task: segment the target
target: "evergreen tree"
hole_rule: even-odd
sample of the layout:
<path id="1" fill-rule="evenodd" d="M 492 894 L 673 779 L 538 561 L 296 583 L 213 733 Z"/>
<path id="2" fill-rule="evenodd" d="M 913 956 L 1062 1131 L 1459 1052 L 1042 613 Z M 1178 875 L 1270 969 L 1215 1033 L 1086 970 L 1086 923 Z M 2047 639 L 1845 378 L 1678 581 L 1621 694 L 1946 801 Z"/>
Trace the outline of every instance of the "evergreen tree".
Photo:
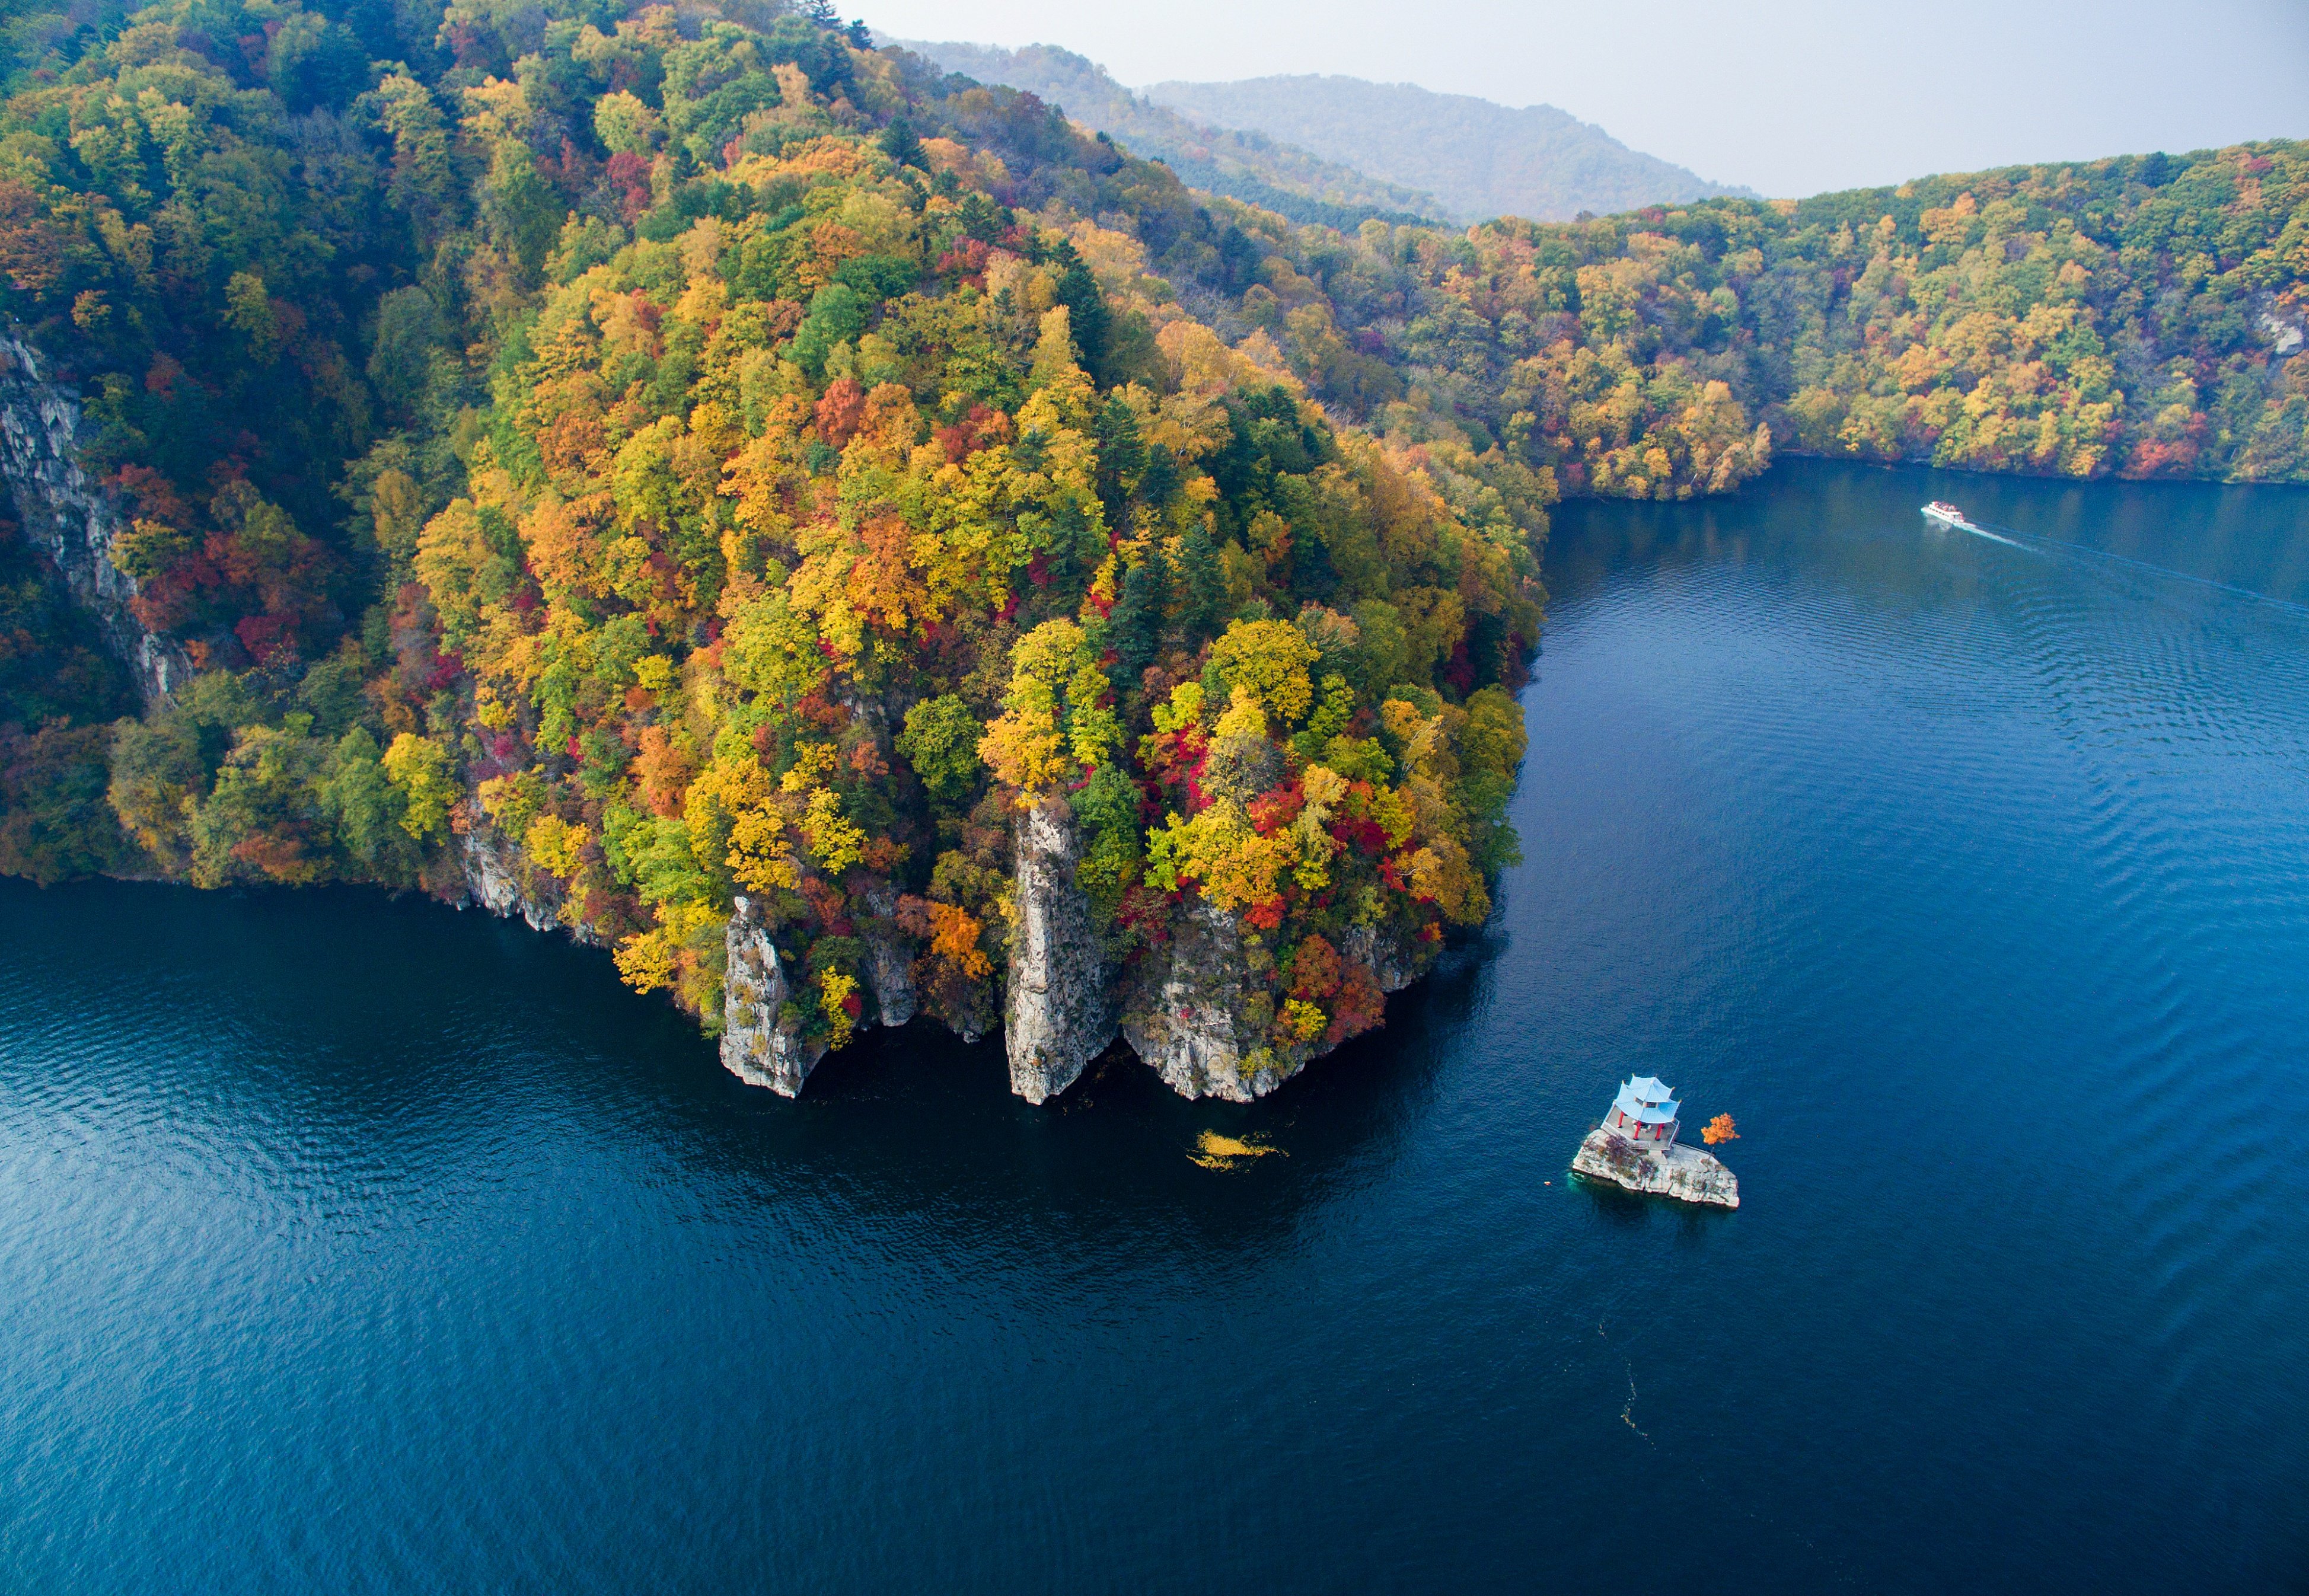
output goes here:
<path id="1" fill-rule="evenodd" d="M 1207 532 L 1197 526 L 1181 539 L 1180 554 L 1181 575 L 1184 591 L 1180 624 L 1190 646 L 1217 634 L 1227 617 L 1227 589 L 1215 548 Z"/>
<path id="2" fill-rule="evenodd" d="M 1126 574 L 1117 605 L 1109 618 L 1108 642 L 1131 681 L 1153 661 L 1158 650 L 1172 584 L 1169 562 L 1159 546 Z"/>
<path id="3" fill-rule="evenodd" d="M 892 120 L 879 136 L 878 142 L 883 152 L 900 166 L 928 170 L 928 160 L 920 139 L 909 119 L 902 115 Z"/>
<path id="4" fill-rule="evenodd" d="M 1118 396 L 1109 396 L 1096 418 L 1095 435 L 1098 444 L 1100 496 L 1111 522 L 1121 524 L 1123 506 L 1146 473 L 1148 458 L 1134 411 Z"/>
<path id="5" fill-rule="evenodd" d="M 1175 458 L 1167 448 L 1157 445 L 1146 449 L 1146 465 L 1136 491 L 1142 501 L 1150 505 L 1160 506 L 1167 503 L 1176 490 L 1180 478 Z"/>
<path id="6" fill-rule="evenodd" d="M 1337 591 L 1338 580 L 1327 542 L 1317 529 L 1302 528 L 1294 531 L 1290 559 L 1290 586 L 1293 598 L 1302 603 L 1327 603 Z"/>
<path id="7" fill-rule="evenodd" d="M 1084 368 L 1102 384 L 1108 380 L 1103 368 L 1108 353 L 1111 313 L 1094 277 L 1069 241 L 1061 239 L 1051 251 L 1051 259 L 1063 267 L 1063 274 L 1052 291 L 1055 301 L 1068 306 L 1070 330 Z"/>

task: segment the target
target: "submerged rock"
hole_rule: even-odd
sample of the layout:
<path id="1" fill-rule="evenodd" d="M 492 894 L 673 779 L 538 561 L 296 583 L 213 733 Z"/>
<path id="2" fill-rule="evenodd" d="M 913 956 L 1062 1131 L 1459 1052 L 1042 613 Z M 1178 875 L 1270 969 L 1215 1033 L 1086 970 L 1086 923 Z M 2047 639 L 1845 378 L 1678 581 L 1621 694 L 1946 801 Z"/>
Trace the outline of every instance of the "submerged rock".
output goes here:
<path id="1" fill-rule="evenodd" d="M 1080 850 L 1072 816 L 1063 802 L 1046 802 L 1019 814 L 1013 824 L 1016 912 L 1006 996 L 1005 1036 L 1013 1092 L 1037 1105 L 1064 1091 L 1115 1040 L 1119 1015 L 1114 972 L 1107 967 L 1089 901 L 1075 879 Z"/>
<path id="2" fill-rule="evenodd" d="M 1599 1126 L 1585 1137 L 1570 1168 L 1578 1173 L 1637 1192 L 1664 1195 L 1685 1202 L 1737 1209 L 1740 1203 L 1736 1177 L 1715 1155 L 1679 1143 L 1662 1148 L 1640 1148 Z"/>
<path id="3" fill-rule="evenodd" d="M 128 527 L 128 516 L 80 465 L 80 403 L 71 390 L 42 375 L 40 354 L 12 330 L 0 331 L 0 473 L 13 493 L 28 539 L 56 569 L 75 600 L 94 616 L 108 646 L 131 668 L 148 703 L 190 681 L 195 670 L 182 645 L 154 635 L 129 607 L 138 585 L 112 562 L 113 539 Z"/>
<path id="4" fill-rule="evenodd" d="M 770 931 L 747 897 L 736 897 L 725 936 L 727 959 L 721 1057 L 723 1066 L 747 1083 L 765 1087 L 790 1098 L 797 1095 L 806 1077 L 827 1049 L 823 1040 L 804 1038 L 798 1023 L 782 1014 L 790 992 Z"/>

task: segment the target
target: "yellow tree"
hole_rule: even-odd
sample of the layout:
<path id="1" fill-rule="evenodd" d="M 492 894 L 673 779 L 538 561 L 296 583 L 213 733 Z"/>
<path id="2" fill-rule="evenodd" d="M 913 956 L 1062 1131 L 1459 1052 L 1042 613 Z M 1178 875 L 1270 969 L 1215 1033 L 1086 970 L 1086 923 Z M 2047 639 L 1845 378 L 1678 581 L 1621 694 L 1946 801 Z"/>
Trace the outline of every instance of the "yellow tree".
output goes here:
<path id="1" fill-rule="evenodd" d="M 1223 681 L 1233 691 L 1248 690 L 1271 721 L 1279 728 L 1295 724 L 1306 712 L 1314 699 L 1310 669 L 1319 656 L 1303 631 L 1286 622 L 1271 620 L 1239 621 L 1233 622 L 1213 647 L 1211 659 Z"/>
<path id="2" fill-rule="evenodd" d="M 980 756 L 1001 781 L 1020 789 L 1022 805 L 1063 783 L 1077 780 L 1105 759 L 1120 740 L 1120 726 L 1107 702 L 1111 686 L 1080 625 L 1060 617 L 1044 623 L 1017 641 L 1012 651 L 1013 675 L 1005 699 L 1005 712 L 991 724 L 979 745 Z"/>

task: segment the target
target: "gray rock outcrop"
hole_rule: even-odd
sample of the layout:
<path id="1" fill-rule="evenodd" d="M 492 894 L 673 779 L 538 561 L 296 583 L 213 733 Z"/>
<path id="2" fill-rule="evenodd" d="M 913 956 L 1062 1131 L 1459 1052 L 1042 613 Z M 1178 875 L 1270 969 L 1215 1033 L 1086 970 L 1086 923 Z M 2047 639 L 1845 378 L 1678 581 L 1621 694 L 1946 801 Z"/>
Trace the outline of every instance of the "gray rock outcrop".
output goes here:
<path id="1" fill-rule="evenodd" d="M 866 906 L 882 923 L 863 927 L 861 934 L 867 952 L 863 974 L 874 998 L 877 1019 L 881 1025 L 893 1028 L 904 1026 L 914 1017 L 919 1006 L 912 971 L 913 953 L 910 945 L 889 923 L 897 908 L 895 890 L 885 885 L 868 891 Z"/>
<path id="2" fill-rule="evenodd" d="M 529 867 L 520 849 L 494 826 L 480 823 L 457 837 L 458 856 L 471 902 L 503 918 L 521 918 L 531 928 L 543 933 L 561 928 L 563 922 L 559 899 L 540 891 L 539 875 Z M 589 929 L 581 923 L 570 927 L 580 941 L 592 940 Z"/>
<path id="3" fill-rule="evenodd" d="M 1260 954 L 1237 917 L 1198 897 L 1188 900 L 1173 918 L 1170 942 L 1142 955 L 1129 984 L 1120 1030 L 1134 1050 L 1172 1090 L 1189 1099 L 1210 1097 L 1247 1103 L 1271 1092 L 1337 1045 L 1330 1040 L 1293 1041 L 1279 1038 L 1272 1024 L 1276 996 L 1258 973 Z M 1340 949 L 1346 958 L 1367 967 L 1381 991 L 1397 991 L 1415 979 L 1423 965 L 1393 937 L 1363 927 L 1348 933 Z"/>
<path id="4" fill-rule="evenodd" d="M 725 935 L 727 957 L 721 1058 L 725 1068 L 749 1084 L 763 1086 L 789 1098 L 796 1096 L 807 1076 L 826 1050 L 824 1040 L 802 1037 L 799 1025 L 781 1014 L 790 992 L 769 928 L 748 898 L 737 897 Z"/>
<path id="5" fill-rule="evenodd" d="M 1064 1091 L 1115 1040 L 1119 1015 L 1114 972 L 1107 967 L 1088 900 L 1075 880 L 1080 848 L 1072 816 L 1063 801 L 1050 801 L 1019 814 L 1013 824 L 1016 912 L 1006 995 L 1005 1036 L 1013 1092 L 1037 1105 Z"/>
<path id="6" fill-rule="evenodd" d="M 1339 949 L 1345 957 L 1370 969 L 1381 992 L 1389 994 L 1405 989 L 1423 974 L 1431 957 L 1423 959 L 1414 948 L 1407 948 L 1399 938 L 1370 927 L 1352 927 L 1342 939 Z"/>
<path id="7" fill-rule="evenodd" d="M 54 566 L 75 600 L 94 617 L 108 648 L 130 666 L 148 703 L 189 681 L 195 670 L 183 646 L 151 634 L 129 608 L 137 584 L 111 560 L 114 539 L 129 526 L 125 513 L 82 468 L 79 458 L 80 403 L 71 390 L 43 375 L 43 357 L 13 329 L 0 330 L 0 474 L 11 489 L 29 541 Z"/>
<path id="8" fill-rule="evenodd" d="M 1175 916 L 1171 941 L 1142 956 L 1122 1019 L 1122 1032 L 1137 1054 L 1174 1091 L 1189 1099 L 1209 1096 L 1244 1103 L 1264 1095 L 1304 1065 L 1306 1050 L 1277 1057 L 1247 1013 L 1253 986 L 1239 918 L 1196 896 Z"/>

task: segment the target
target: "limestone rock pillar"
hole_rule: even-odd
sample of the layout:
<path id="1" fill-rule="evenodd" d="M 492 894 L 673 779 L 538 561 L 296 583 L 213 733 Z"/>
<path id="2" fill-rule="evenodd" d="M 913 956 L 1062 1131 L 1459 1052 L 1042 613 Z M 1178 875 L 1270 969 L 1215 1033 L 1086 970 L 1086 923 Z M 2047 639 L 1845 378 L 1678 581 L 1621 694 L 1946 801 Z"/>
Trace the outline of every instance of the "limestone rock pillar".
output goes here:
<path id="1" fill-rule="evenodd" d="M 824 1041 L 802 1038 L 797 1024 L 781 1015 L 790 992 L 770 931 L 748 899 L 737 897 L 726 933 L 727 962 L 721 1057 L 723 1065 L 741 1080 L 790 1098 L 797 1095 L 808 1074 L 826 1050 Z"/>
<path id="2" fill-rule="evenodd" d="M 1119 1004 L 1087 897 L 1075 881 L 1080 846 L 1072 816 L 1063 800 L 1051 799 L 1016 815 L 1013 829 L 1016 911 L 1007 988 L 1005 1036 L 1013 1092 L 1037 1105 L 1064 1091 L 1116 1037 Z"/>

